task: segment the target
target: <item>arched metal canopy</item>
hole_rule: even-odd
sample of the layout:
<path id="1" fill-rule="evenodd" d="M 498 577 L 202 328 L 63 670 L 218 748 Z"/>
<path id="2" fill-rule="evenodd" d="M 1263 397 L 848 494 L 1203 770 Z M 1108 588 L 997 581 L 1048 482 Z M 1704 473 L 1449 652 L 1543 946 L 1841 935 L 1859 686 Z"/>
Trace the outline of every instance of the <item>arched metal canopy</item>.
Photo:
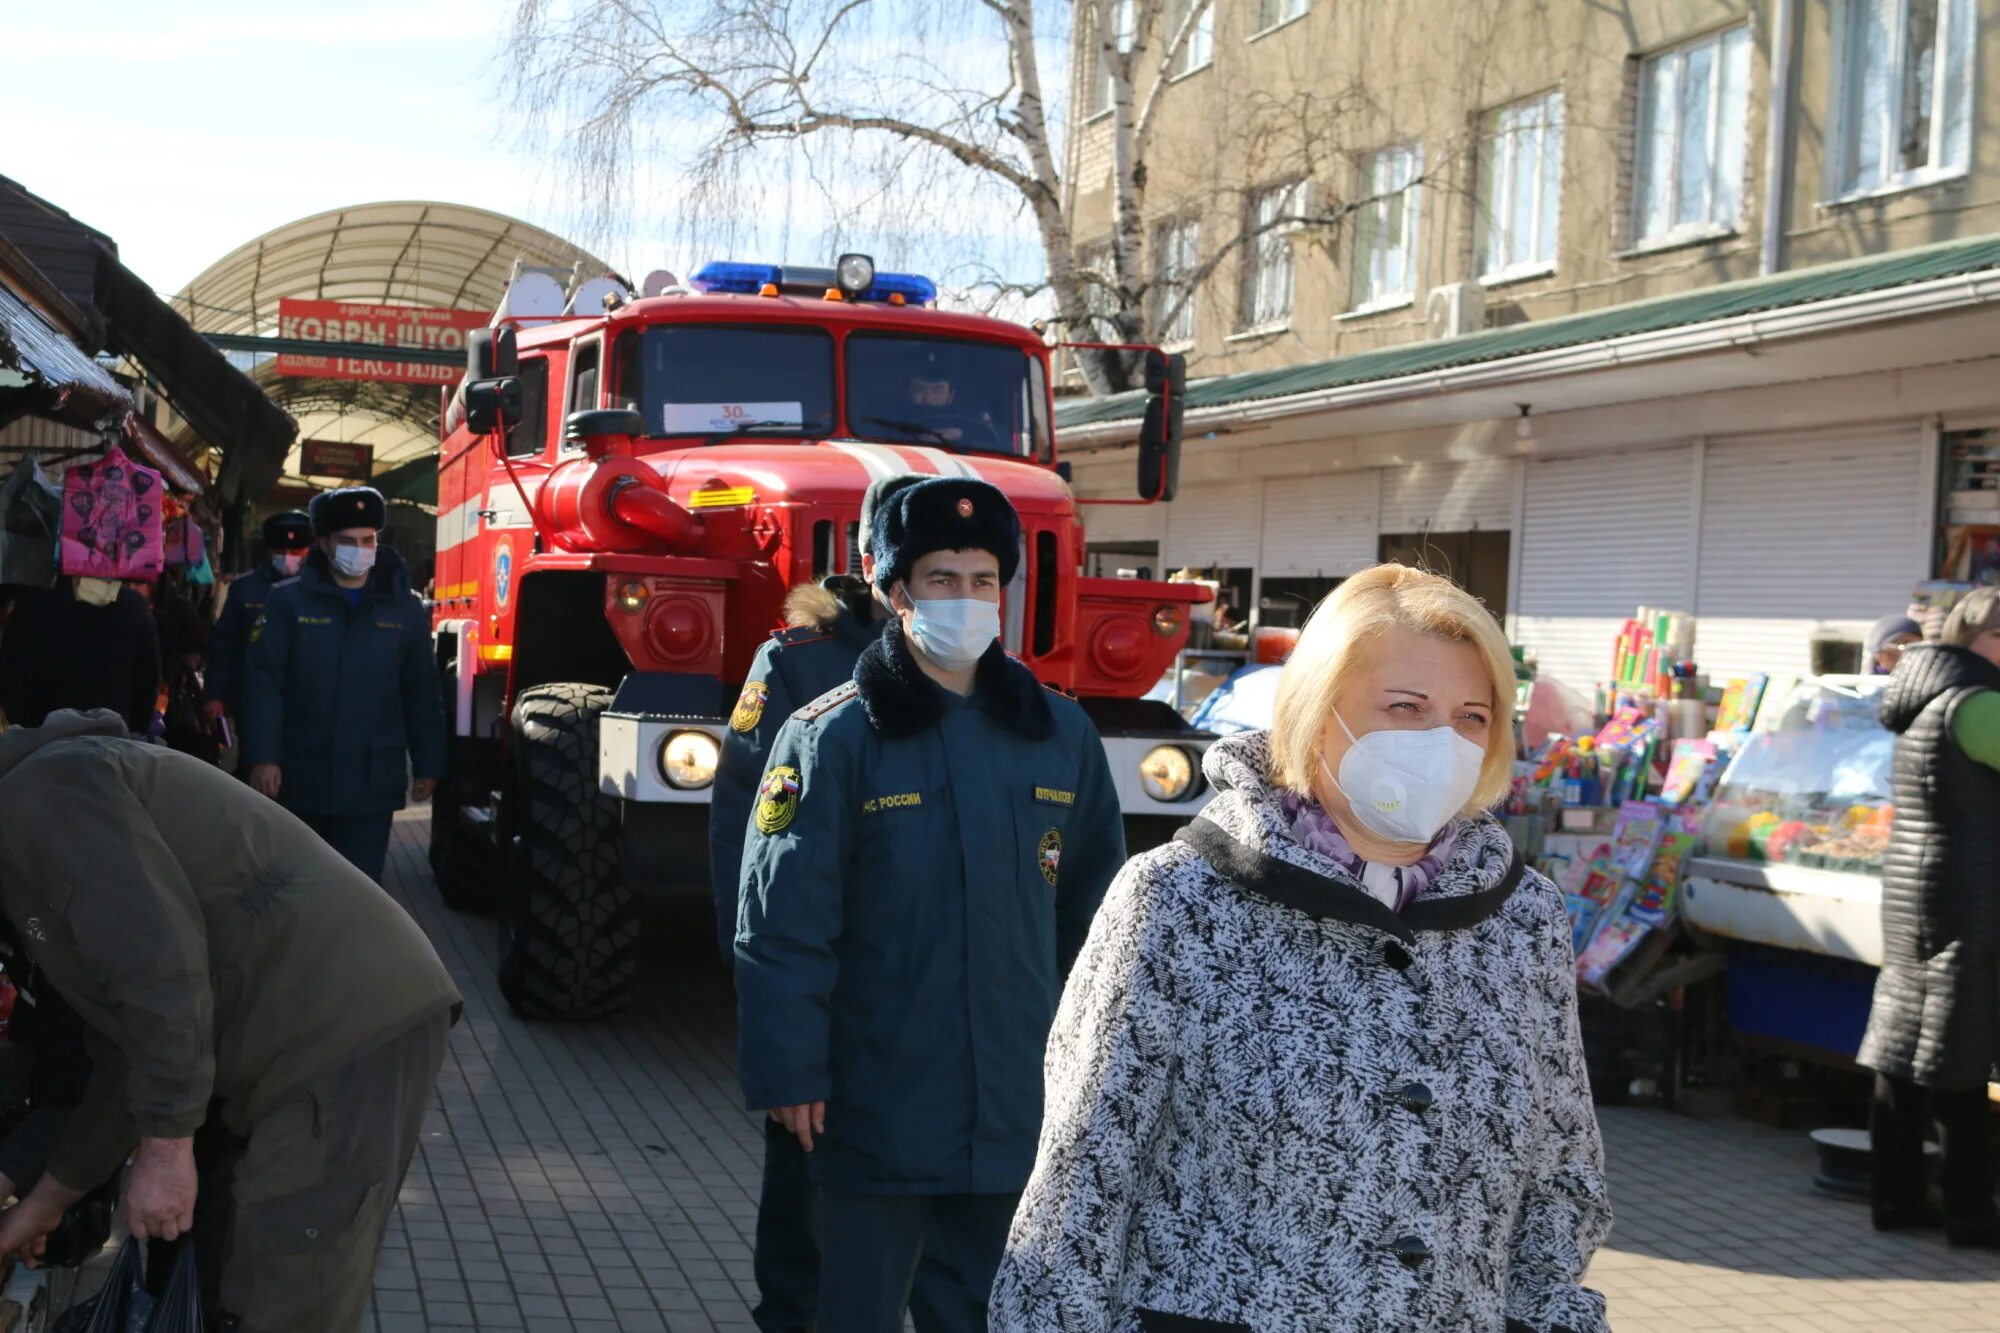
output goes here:
<path id="1" fill-rule="evenodd" d="M 606 265 L 581 247 L 534 225 L 483 208 L 433 201 L 402 201 L 364 204 L 333 210 L 285 224 L 240 246 L 195 277 L 171 302 L 199 332 L 271 335 L 279 330 L 279 299 L 287 297 L 491 311 L 497 306 L 515 263 L 565 269 L 580 265 L 587 276 L 609 271 Z M 258 356 L 252 377 L 299 421 L 300 437 L 371 444 L 379 468 L 419 456 L 436 448 L 439 399 L 437 387 L 277 375 L 270 358 Z M 297 475 L 296 450 L 285 471 Z"/>

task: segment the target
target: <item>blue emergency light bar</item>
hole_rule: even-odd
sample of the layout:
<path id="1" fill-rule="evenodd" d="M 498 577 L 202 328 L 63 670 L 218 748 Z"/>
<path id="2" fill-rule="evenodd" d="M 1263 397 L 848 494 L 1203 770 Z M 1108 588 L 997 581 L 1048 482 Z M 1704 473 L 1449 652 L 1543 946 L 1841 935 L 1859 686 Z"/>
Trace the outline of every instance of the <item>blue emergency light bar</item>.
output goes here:
<path id="1" fill-rule="evenodd" d="M 753 263 L 717 261 L 706 264 L 690 279 L 690 286 L 707 293 L 757 295 L 769 286 L 789 295 L 817 295 L 836 286 L 835 270 L 818 267 L 793 268 L 789 274 L 781 266 Z M 937 286 L 929 279 L 919 275 L 876 272 L 868 288 L 849 298 L 864 302 L 889 303 L 896 296 L 906 305 L 931 305 L 937 300 Z"/>

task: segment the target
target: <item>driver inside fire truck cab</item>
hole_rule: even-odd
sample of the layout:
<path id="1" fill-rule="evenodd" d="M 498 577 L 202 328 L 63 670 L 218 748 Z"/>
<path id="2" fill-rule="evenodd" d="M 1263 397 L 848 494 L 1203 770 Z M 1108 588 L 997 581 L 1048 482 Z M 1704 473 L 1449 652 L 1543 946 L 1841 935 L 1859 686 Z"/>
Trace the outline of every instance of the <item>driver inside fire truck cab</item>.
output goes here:
<path id="1" fill-rule="evenodd" d="M 949 409 L 954 405 L 956 394 L 955 384 L 951 379 L 940 376 L 934 378 L 926 371 L 911 373 L 907 382 L 906 391 L 910 406 L 910 416 L 920 423 L 936 409 Z M 960 443 L 964 432 L 958 426 L 942 425 L 925 427 L 948 443 Z"/>

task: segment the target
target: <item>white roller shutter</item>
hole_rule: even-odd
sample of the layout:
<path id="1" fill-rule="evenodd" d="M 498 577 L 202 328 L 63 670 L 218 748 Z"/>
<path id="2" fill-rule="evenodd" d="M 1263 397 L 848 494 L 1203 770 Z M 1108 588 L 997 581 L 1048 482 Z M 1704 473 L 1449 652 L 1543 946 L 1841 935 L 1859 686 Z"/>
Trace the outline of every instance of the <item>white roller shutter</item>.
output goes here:
<path id="1" fill-rule="evenodd" d="M 1536 652 L 1542 678 L 1557 683 L 1588 700 L 1596 683 L 1609 676 L 1616 632 L 1640 605 L 1684 607 L 1690 589 L 1694 452 L 1692 445 L 1632 453 L 1591 455 L 1534 462 L 1527 465 L 1517 601 L 1517 637 Z"/>
<path id="2" fill-rule="evenodd" d="M 1810 669 L 1810 640 L 1816 631 L 1833 630 L 1858 639 L 1875 619 L 1906 607 L 1914 584 L 1927 575 L 1920 427 L 1914 422 L 1712 442 L 1706 448 L 1697 590 L 1697 660 L 1712 680 L 1754 672 L 1805 673 Z"/>
<path id="3" fill-rule="evenodd" d="M 1504 530 L 1512 527 L 1517 459 L 1482 459 L 1458 463 L 1423 463 L 1382 470 L 1380 528 L 1382 533 L 1449 532 Z"/>
<path id="4" fill-rule="evenodd" d="M 1261 553 L 1262 482 L 1202 483 L 1182 489 L 1168 509 L 1164 563 L 1170 567 L 1254 567 Z"/>
<path id="5" fill-rule="evenodd" d="M 1379 471 L 1270 479 L 1264 483 L 1262 544 L 1258 572 L 1263 577 L 1343 577 L 1375 563 L 1377 558 Z"/>
<path id="6" fill-rule="evenodd" d="M 1169 504 L 1138 505 L 1134 504 L 1097 505 L 1086 504 L 1078 506 L 1084 523 L 1086 543 L 1161 541 L 1165 535 Z"/>

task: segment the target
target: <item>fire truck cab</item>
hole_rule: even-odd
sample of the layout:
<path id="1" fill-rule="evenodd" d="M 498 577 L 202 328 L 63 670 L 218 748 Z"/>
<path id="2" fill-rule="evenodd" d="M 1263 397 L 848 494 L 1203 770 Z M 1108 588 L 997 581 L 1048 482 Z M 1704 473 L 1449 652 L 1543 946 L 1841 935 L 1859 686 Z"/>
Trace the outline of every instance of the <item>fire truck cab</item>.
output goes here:
<path id="1" fill-rule="evenodd" d="M 1024 557 L 1003 602 L 1004 644 L 1045 682 L 1077 696 L 1100 724 L 1134 847 L 1156 844 L 1199 806 L 1204 743 L 1169 706 L 1144 699 L 1184 647 L 1199 585 L 1082 577 L 1084 529 L 1053 439 L 1050 350 L 1034 330 L 995 319 L 940 310 L 927 279 L 878 273 L 865 256 L 844 256 L 833 269 L 713 263 L 683 286 L 659 274 L 637 298 L 612 278 L 566 288 L 549 274 L 518 274 L 491 330 L 474 336 L 467 376 L 443 405 L 434 630 L 454 741 L 434 812 L 431 860 L 447 903 L 496 906 L 502 925 L 501 987 L 516 1011 L 535 1017 L 589 1017 L 622 1005 L 637 967 L 638 892 L 706 884 L 706 811 L 724 732 L 753 655 L 777 625 L 788 589 L 860 568 L 857 527 L 862 496 L 874 479 L 904 473 L 980 478 L 1005 491 L 1022 516 Z M 1150 419 L 1139 450 L 1139 502 L 1171 499 L 1179 445 L 1179 363 L 1150 353 Z"/>

